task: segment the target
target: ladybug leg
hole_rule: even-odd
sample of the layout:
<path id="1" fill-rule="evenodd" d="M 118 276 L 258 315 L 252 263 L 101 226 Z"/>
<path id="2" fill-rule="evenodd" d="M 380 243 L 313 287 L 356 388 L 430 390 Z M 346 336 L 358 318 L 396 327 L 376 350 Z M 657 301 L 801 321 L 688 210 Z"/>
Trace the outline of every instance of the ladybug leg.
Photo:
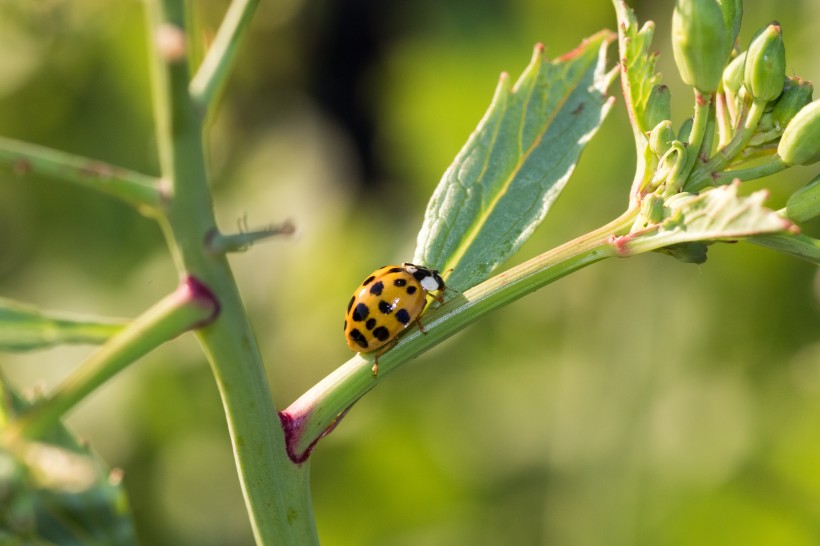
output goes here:
<path id="1" fill-rule="evenodd" d="M 390 342 L 383 348 L 376 352 L 374 356 L 374 363 L 371 369 L 372 374 L 373 378 L 378 376 L 378 361 L 379 357 L 391 349 L 395 346 L 398 340 L 396 338 Z"/>
<path id="2" fill-rule="evenodd" d="M 427 333 L 419 317 L 416 317 L 415 321 L 417 324 L 421 333 L 425 335 L 427 334 Z"/>

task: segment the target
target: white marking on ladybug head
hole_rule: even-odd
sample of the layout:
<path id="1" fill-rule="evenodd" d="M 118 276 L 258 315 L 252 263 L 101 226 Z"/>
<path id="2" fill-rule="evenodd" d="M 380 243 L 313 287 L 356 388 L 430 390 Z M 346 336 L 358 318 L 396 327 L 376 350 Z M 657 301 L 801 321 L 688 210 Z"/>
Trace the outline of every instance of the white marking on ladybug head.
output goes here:
<path id="1" fill-rule="evenodd" d="M 434 275 L 428 275 L 421 279 L 420 282 L 421 286 L 427 291 L 436 291 L 441 289 L 440 283 L 436 279 Z"/>

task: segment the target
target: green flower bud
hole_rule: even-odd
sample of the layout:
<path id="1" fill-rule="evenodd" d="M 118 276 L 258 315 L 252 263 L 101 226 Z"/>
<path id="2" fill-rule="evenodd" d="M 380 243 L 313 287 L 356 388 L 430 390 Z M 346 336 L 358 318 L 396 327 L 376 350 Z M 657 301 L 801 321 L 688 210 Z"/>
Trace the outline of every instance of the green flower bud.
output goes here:
<path id="1" fill-rule="evenodd" d="M 677 0 L 673 13 L 672 30 L 673 53 L 676 64 L 684 82 L 694 87 L 703 94 L 715 91 L 720 83 L 728 49 L 729 38 L 726 30 L 722 11 L 716 0 Z"/>
<path id="2" fill-rule="evenodd" d="M 801 109 L 792 119 L 785 129 L 778 145 L 778 154 L 787 165 L 810 165 L 820 160 L 820 100 L 815 100 Z"/>
<path id="3" fill-rule="evenodd" d="M 735 97 L 738 93 L 742 83 L 744 68 L 746 57 L 746 52 L 742 52 L 727 65 L 722 76 L 723 90 Z"/>
<path id="4" fill-rule="evenodd" d="M 742 0 L 717 0 L 722 12 L 724 24 L 726 30 L 727 40 L 727 48 L 726 55 L 724 59 L 728 59 L 735 45 L 741 24 L 743 9 Z"/>
<path id="5" fill-rule="evenodd" d="M 671 119 L 671 94 L 667 85 L 654 85 L 649 95 L 643 117 L 645 123 L 644 127 L 654 127 L 662 121 Z"/>
<path id="6" fill-rule="evenodd" d="M 813 86 L 811 82 L 802 79 L 798 77 L 787 77 L 782 94 L 776 103 L 771 113 L 771 116 L 776 128 L 783 130 L 794 116 L 805 106 L 811 102 L 813 91 Z"/>
<path id="7" fill-rule="evenodd" d="M 783 44 L 781 27 L 778 22 L 773 22 L 756 34 L 748 48 L 744 70 L 743 85 L 755 100 L 768 102 L 776 99 L 783 92 L 786 65 L 785 58 L 785 49 Z"/>
<path id="8" fill-rule="evenodd" d="M 676 134 L 670 120 L 666 119 L 657 124 L 650 133 L 649 138 L 649 145 L 651 150 L 659 157 L 663 156 L 669 149 L 673 141 L 676 140 Z"/>
<path id="9" fill-rule="evenodd" d="M 656 195 L 647 195 L 641 203 L 641 215 L 646 221 L 646 225 L 650 225 L 659 223 L 663 220 L 664 214 L 664 200 L 660 197 Z"/>

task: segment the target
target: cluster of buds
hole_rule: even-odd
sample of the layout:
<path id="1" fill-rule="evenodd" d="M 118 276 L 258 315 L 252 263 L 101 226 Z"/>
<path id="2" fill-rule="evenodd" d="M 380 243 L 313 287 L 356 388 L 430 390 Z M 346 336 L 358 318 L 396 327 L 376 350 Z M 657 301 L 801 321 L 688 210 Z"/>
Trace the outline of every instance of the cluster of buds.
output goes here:
<path id="1" fill-rule="evenodd" d="M 646 144 L 657 159 L 655 175 L 643 193 L 660 191 L 667 196 L 676 191 L 696 192 L 712 185 L 761 177 L 794 165 L 808 165 L 820 160 L 820 101 L 812 101 L 813 85 L 801 78 L 786 76 L 786 58 L 781 25 L 776 22 L 770 23 L 756 33 L 745 51 L 739 51 L 736 43 L 743 11 L 741 0 L 676 0 L 672 23 L 672 37 L 674 58 L 683 81 L 695 89 L 695 115 L 675 131 L 671 122 L 669 92 L 665 86 L 655 85 L 648 98 L 643 116 L 644 126 L 651 128 Z"/>

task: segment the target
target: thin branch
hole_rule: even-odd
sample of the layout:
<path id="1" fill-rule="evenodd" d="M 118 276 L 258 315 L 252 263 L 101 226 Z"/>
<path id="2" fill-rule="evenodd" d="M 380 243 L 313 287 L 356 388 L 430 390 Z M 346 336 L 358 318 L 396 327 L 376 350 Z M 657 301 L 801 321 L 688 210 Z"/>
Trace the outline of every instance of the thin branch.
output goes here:
<path id="1" fill-rule="evenodd" d="M 218 306 L 210 291 L 194 279 L 189 278 L 175 291 L 149 309 L 142 315 L 129 324 L 94 353 L 59 386 L 52 395 L 38 402 L 6 430 L 7 438 L 13 439 L 22 436 L 32 439 L 37 438 L 50 429 L 63 415 L 97 388 L 132 363 L 165 342 L 191 329 L 201 326 L 214 319 L 218 312 Z"/>
<path id="2" fill-rule="evenodd" d="M 191 81 L 189 88 L 190 95 L 200 112 L 207 113 L 213 102 L 216 95 L 223 85 L 234 63 L 240 40 L 248 25 L 260 0 L 233 0 L 227 11 L 225 16 L 212 44 L 196 74 Z"/>
<path id="3" fill-rule="evenodd" d="M 136 207 L 145 213 L 150 213 L 159 209 L 163 203 L 160 179 L 100 161 L 5 137 L 0 137 L 0 164 L 9 165 L 19 176 L 32 173 L 46 175 L 111 195 Z"/>
<path id="4" fill-rule="evenodd" d="M 489 279 L 424 314 L 425 336 L 417 329 L 407 332 L 392 349 L 379 358 L 379 374 L 375 379 L 372 374 L 373 355 L 357 355 L 341 366 L 303 395 L 279 415 L 285 427 L 289 455 L 294 462 L 304 462 L 319 439 L 333 429 L 352 404 L 377 384 L 379 380 L 400 366 L 498 308 L 508 304 L 539 288 L 588 265 L 609 257 L 617 256 L 617 250 L 611 245 L 613 236 L 627 234 L 637 215 L 637 210 L 631 209 L 604 226 Z"/>

